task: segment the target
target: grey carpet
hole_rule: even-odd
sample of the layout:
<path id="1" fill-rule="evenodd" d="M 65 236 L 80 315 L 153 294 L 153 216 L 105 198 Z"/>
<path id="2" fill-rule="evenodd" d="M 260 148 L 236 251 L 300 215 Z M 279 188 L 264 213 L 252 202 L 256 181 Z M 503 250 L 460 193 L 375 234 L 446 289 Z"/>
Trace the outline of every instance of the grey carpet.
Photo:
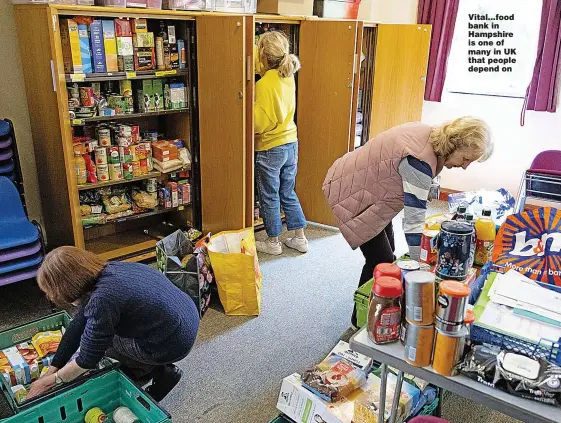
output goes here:
<path id="1" fill-rule="evenodd" d="M 212 308 L 202 321 L 197 344 L 190 355 L 180 363 L 184 376 L 178 387 L 164 400 L 163 406 L 172 413 L 174 423 L 266 423 L 278 414 L 275 405 L 282 378 L 294 372 L 301 372 L 308 366 L 321 360 L 344 334 L 348 328 L 355 289 L 363 260 L 360 251 L 352 251 L 338 232 L 332 229 L 312 225 L 307 232 L 310 242 L 310 252 L 303 255 L 287 249 L 280 257 L 260 256 L 260 263 L 264 278 L 262 293 L 262 313 L 258 318 L 242 317 L 228 317 Z M 50 308 L 32 284 L 17 285 L 0 288 L 0 330 L 47 313 Z M 453 422 L 511 423 L 516 421 L 461 398 L 451 395 L 444 405 L 444 416 Z M 398 254 L 406 249 L 399 216 L 394 223 Z M 264 236 L 262 232 L 257 234 L 258 239 Z"/>

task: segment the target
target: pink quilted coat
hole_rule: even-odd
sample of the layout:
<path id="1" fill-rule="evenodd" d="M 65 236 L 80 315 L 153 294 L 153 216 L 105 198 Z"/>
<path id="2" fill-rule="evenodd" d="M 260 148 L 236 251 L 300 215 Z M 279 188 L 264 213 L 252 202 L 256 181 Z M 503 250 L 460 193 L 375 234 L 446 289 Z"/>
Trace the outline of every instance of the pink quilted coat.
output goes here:
<path id="1" fill-rule="evenodd" d="M 390 129 L 377 135 L 363 146 L 336 160 L 329 170 L 323 184 L 323 191 L 338 221 L 338 225 L 344 237 L 354 250 L 380 233 L 404 207 L 403 183 L 398 171 L 399 162 L 407 156 L 411 155 L 429 164 L 435 176 L 438 172 L 437 167 L 437 158 L 428 140 L 432 127 L 418 122 L 404 124 Z"/>

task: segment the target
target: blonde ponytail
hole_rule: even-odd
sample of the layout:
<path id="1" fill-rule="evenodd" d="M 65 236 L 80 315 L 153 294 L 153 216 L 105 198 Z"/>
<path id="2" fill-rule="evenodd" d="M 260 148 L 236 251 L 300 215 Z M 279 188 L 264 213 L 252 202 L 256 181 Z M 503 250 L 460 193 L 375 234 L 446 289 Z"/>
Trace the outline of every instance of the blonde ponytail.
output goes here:
<path id="1" fill-rule="evenodd" d="M 262 64 L 268 69 L 277 69 L 280 77 L 286 78 L 293 76 L 300 68 L 300 63 L 298 58 L 294 54 L 290 54 L 289 49 L 290 47 L 288 39 L 284 33 L 279 31 L 269 31 L 260 36 L 258 47 L 259 59 L 267 62 Z"/>
<path id="2" fill-rule="evenodd" d="M 469 116 L 466 116 L 433 128 L 429 137 L 430 142 L 436 155 L 445 159 L 458 149 L 467 149 L 473 151 L 478 158 L 480 162 L 487 160 L 493 153 L 494 147 L 489 126 L 483 120 Z"/>

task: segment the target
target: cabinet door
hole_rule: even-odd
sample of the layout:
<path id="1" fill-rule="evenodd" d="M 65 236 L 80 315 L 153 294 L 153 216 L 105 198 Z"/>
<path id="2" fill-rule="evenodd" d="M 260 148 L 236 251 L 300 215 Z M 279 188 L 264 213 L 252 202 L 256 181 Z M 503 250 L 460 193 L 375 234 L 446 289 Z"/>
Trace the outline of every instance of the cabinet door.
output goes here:
<path id="1" fill-rule="evenodd" d="M 246 223 L 245 217 L 246 197 L 246 102 L 253 99 L 246 99 L 246 22 L 243 16 L 213 16 L 197 16 L 198 90 L 201 182 L 202 222 L 204 230 L 213 232 L 243 228 Z"/>
<path id="2" fill-rule="evenodd" d="M 322 191 L 322 184 L 329 168 L 335 160 L 349 151 L 349 145 L 353 91 L 355 46 L 357 34 L 357 21 L 347 21 L 309 20 L 301 23 L 299 52 L 302 66 L 298 78 L 298 101 L 297 116 L 299 140 L 299 160 L 296 190 L 301 202 L 307 220 L 328 225 L 334 225 L 336 221 Z"/>
<path id="3" fill-rule="evenodd" d="M 431 25 L 417 25 L 379 24 L 377 33 L 376 54 L 373 89 L 370 135 L 371 139 L 377 134 L 397 125 L 412 121 L 417 121 L 421 119 L 431 31 Z"/>

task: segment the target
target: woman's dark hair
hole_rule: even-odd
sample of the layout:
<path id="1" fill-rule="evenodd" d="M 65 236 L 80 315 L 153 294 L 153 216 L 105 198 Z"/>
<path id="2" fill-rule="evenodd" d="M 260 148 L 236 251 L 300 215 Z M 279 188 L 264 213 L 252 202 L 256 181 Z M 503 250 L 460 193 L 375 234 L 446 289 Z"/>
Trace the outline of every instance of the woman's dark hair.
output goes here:
<path id="1" fill-rule="evenodd" d="M 92 290 L 98 277 L 105 267 L 107 262 L 101 259 L 95 254 L 79 248 L 68 246 L 64 246 L 55 249 L 47 254 L 37 274 L 37 281 L 40 288 L 47 296 L 50 300 L 59 305 L 66 305 L 71 304 L 82 298 Z"/>

